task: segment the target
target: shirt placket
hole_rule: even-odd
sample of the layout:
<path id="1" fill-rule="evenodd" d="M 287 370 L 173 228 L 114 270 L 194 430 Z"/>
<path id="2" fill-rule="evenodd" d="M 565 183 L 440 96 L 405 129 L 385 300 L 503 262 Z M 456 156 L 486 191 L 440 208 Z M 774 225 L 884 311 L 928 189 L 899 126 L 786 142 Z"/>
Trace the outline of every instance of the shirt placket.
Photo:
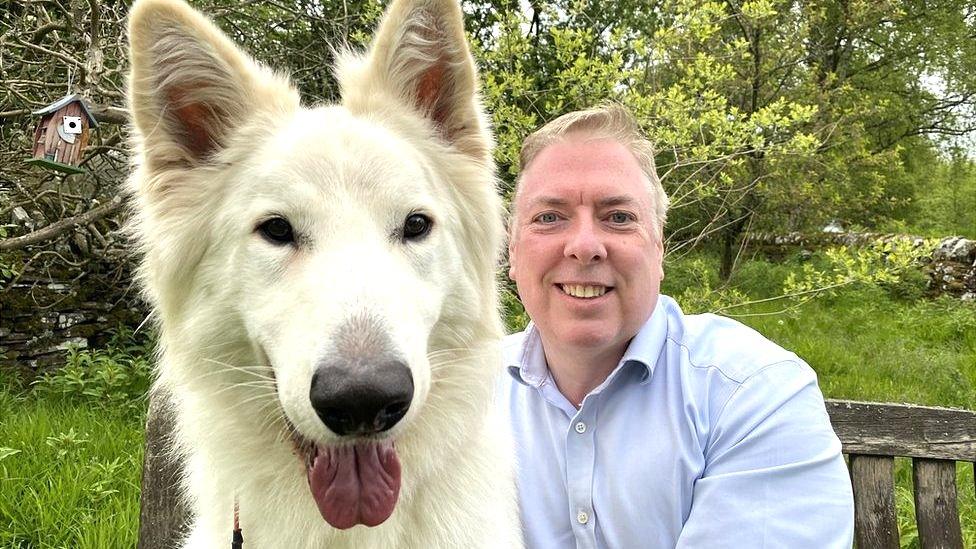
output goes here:
<path id="1" fill-rule="evenodd" d="M 566 447 L 567 483 L 572 527 L 578 549 L 596 549 L 596 518 L 593 507 L 593 477 L 595 460 L 594 421 L 593 406 L 583 406 L 572 419 L 567 432 Z"/>

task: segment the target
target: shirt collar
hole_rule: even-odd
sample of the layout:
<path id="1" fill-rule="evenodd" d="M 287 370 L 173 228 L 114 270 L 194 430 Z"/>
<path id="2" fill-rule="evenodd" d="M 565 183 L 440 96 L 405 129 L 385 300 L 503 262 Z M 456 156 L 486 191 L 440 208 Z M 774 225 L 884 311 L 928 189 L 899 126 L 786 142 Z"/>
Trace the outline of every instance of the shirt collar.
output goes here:
<path id="1" fill-rule="evenodd" d="M 548 369 L 539 333 L 533 322 L 529 322 L 524 332 L 526 336 L 521 341 L 521 347 L 519 352 L 515 354 L 515 361 L 506 366 L 511 376 L 521 383 L 535 387 L 540 387 L 548 377 Z"/>
<path id="2" fill-rule="evenodd" d="M 667 337 L 669 309 L 675 304 L 670 297 L 661 295 L 650 317 L 631 341 L 617 367 L 610 377 L 614 377 L 624 364 L 631 363 L 640 366 L 640 384 L 646 384 L 650 380 Z M 521 348 L 511 356 L 515 359 L 507 364 L 507 370 L 514 379 L 526 385 L 539 387 L 550 377 L 539 333 L 534 323 L 530 322 L 524 331 L 525 336 L 521 341 Z"/>
<path id="3" fill-rule="evenodd" d="M 660 295 L 652 315 L 645 323 L 631 341 L 621 360 L 621 365 L 629 362 L 641 365 L 641 384 L 647 383 L 652 375 L 667 338 L 669 309 L 674 305 L 674 301 L 668 296 Z"/>

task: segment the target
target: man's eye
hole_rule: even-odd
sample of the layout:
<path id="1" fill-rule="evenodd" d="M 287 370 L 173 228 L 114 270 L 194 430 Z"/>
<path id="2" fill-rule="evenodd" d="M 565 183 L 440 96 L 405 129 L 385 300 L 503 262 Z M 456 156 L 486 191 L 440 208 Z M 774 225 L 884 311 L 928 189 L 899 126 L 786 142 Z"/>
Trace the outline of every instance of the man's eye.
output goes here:
<path id="1" fill-rule="evenodd" d="M 545 224 L 550 224 L 555 223 L 558 219 L 555 213 L 547 212 L 549 213 L 542 213 L 536 217 L 536 221 Z"/>
<path id="2" fill-rule="evenodd" d="M 633 216 L 627 213 L 623 212 L 615 212 L 610 215 L 610 219 L 611 223 L 616 224 L 624 224 L 629 222 L 633 220 Z"/>

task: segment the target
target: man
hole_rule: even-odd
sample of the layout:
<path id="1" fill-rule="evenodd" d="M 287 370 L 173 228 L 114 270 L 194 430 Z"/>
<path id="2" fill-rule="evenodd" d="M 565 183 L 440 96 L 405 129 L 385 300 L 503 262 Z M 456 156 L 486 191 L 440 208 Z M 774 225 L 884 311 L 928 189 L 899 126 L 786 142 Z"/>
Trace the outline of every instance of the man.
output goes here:
<path id="1" fill-rule="evenodd" d="M 802 360 L 735 321 L 712 315 L 685 316 L 673 300 L 659 294 L 663 253 L 662 233 L 668 201 L 655 172 L 651 144 L 641 136 L 632 115 L 618 105 L 565 114 L 534 133 L 524 143 L 510 229 L 510 273 L 532 324 L 506 339 L 505 358 L 511 378 L 504 379 L 499 401 L 511 415 L 517 450 L 519 492 L 527 547 L 540 548 L 735 547 L 850 548 L 853 536 L 853 499 L 839 441 L 831 428 L 814 372 Z"/>

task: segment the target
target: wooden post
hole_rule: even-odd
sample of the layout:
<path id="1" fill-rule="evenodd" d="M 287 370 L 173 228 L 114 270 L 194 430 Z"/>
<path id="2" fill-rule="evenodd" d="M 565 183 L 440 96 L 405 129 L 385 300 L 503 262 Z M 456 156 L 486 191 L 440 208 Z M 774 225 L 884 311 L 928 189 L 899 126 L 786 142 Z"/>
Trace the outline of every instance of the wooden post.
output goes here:
<path id="1" fill-rule="evenodd" d="M 849 465 L 855 499 L 855 539 L 858 548 L 887 549 L 896 549 L 900 548 L 895 506 L 894 489 L 893 457 L 851 454 Z"/>
<path id="2" fill-rule="evenodd" d="M 168 393 L 155 389 L 150 395 L 149 409 L 147 417 L 144 463 L 141 487 L 141 505 L 138 549 L 164 549 L 177 547 L 184 533 L 188 514 L 180 497 L 181 484 L 180 479 L 182 473 L 178 461 L 171 450 L 171 438 L 175 420 Z"/>
<path id="3" fill-rule="evenodd" d="M 963 549 L 961 526 L 957 509 L 956 472 L 955 462 L 948 460 L 941 460 L 914 458 L 913 463 L 914 495 L 920 544 L 922 548 L 943 549 Z"/>

